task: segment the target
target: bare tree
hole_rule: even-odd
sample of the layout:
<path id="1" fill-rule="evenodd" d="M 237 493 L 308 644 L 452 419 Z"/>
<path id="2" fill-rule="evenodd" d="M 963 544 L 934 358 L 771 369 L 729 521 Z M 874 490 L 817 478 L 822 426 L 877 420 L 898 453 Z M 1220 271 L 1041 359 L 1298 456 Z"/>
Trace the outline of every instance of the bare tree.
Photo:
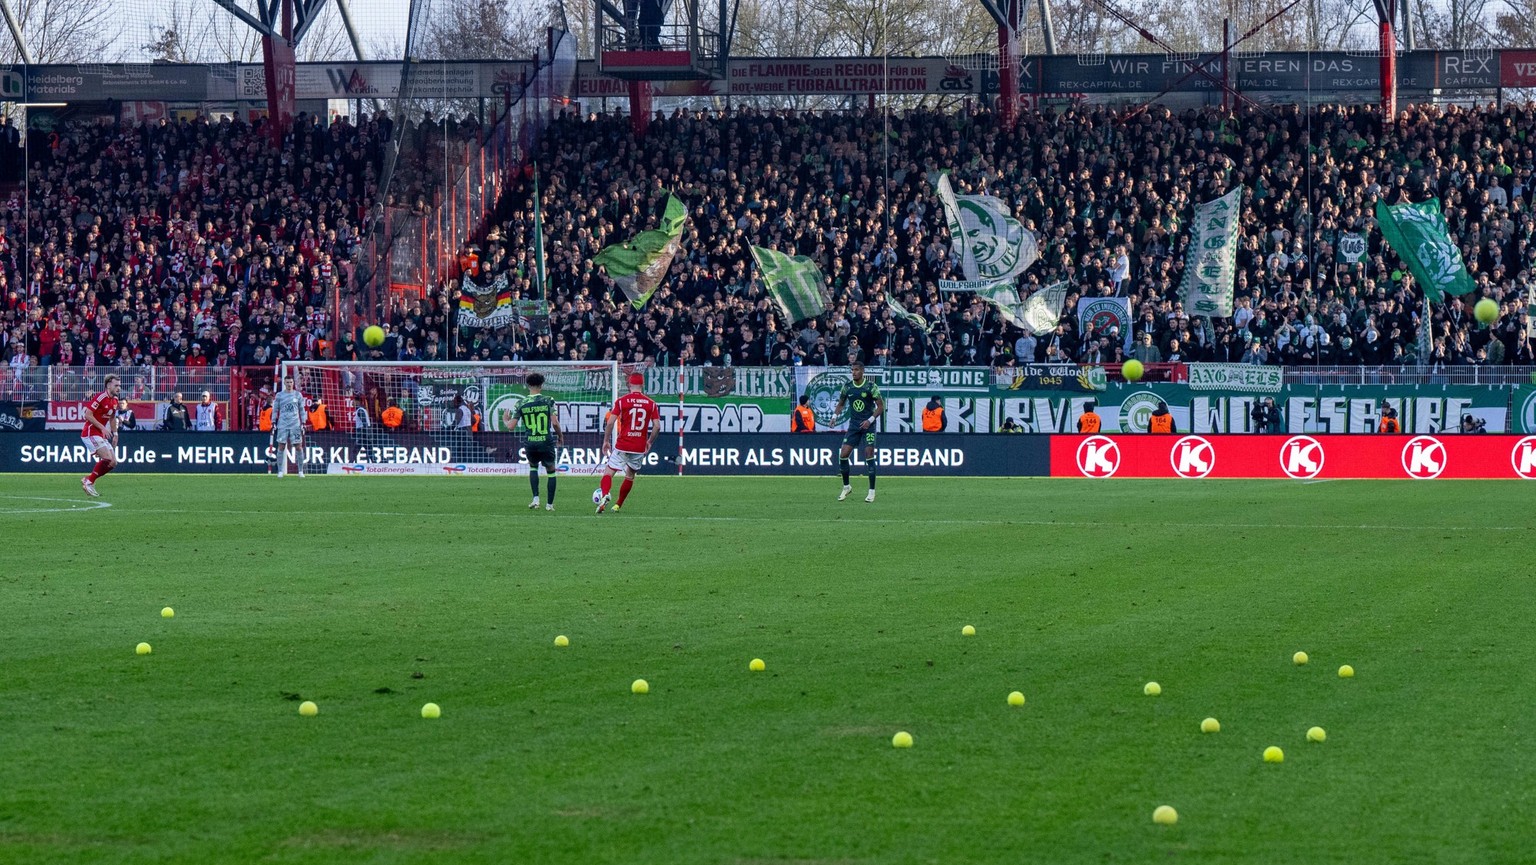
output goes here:
<path id="1" fill-rule="evenodd" d="M 1413 0 L 1410 10 L 1421 47 L 1443 49 L 1462 49 L 1491 47 L 1497 40 L 1488 27 L 1489 0 Z"/>
<path id="2" fill-rule="evenodd" d="M 545 29 L 563 18 L 568 19 L 558 0 L 534 0 L 514 3 L 510 0 L 438 0 L 425 22 L 426 28 L 419 42 L 421 48 L 419 56 L 426 59 L 526 59 L 545 49 Z"/>
<path id="3" fill-rule="evenodd" d="M 1512 47 L 1528 47 L 1536 43 L 1536 0 L 1503 0 L 1495 15 L 1496 35 L 1501 44 Z"/>
<path id="4" fill-rule="evenodd" d="M 111 4 L 97 0 L 9 0 L 33 61 L 37 63 L 115 62 L 123 55 L 118 42 L 120 31 L 118 13 Z M 0 62 L 15 63 L 21 60 L 19 52 L 7 33 L 0 43 Z"/>
<path id="5" fill-rule="evenodd" d="M 190 63 L 256 63 L 262 60 L 262 37 L 258 32 L 223 9 L 206 0 L 166 0 L 156 5 L 156 16 L 151 26 L 152 41 L 141 48 L 153 60 Z M 326 5 L 320 16 L 306 32 L 297 52 L 298 60 L 310 62 L 343 59 L 350 56 L 350 47 L 338 14 L 332 6 Z"/>

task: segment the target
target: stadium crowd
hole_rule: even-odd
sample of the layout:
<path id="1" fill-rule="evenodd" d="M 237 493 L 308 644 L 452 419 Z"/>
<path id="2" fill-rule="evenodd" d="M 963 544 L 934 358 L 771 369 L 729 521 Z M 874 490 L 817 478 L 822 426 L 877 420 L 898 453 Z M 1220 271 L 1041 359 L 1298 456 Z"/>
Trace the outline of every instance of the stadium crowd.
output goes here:
<path id="1" fill-rule="evenodd" d="M 1440 196 L 1478 290 L 1430 310 L 1428 349 L 1433 364 L 1533 363 L 1523 297 L 1536 272 L 1532 208 L 1536 109 L 1508 104 L 1500 108 L 1409 107 L 1387 127 L 1372 106 L 1122 111 L 1095 107 L 1029 114 L 1008 134 L 984 110 L 819 113 L 753 110 L 659 114 L 638 142 L 621 114 L 560 117 L 538 145 L 552 330 L 539 337 L 508 329 L 450 331 L 457 286 L 435 286 L 422 301 L 390 307 L 386 345 L 369 352 L 348 333 L 333 347 L 327 297 L 351 272 L 393 122 L 383 116 L 323 126 L 305 117 L 277 148 L 262 128 L 233 120 L 153 124 L 69 123 L 55 133 L 31 132 L 24 151 L 12 130 L 0 128 L 0 177 L 19 178 L 15 159 L 31 160 L 26 192 L 14 181 L 0 216 L 0 350 L 13 368 L 36 364 L 208 366 L 270 364 L 275 357 L 569 359 L 724 365 L 828 364 L 858 356 L 875 365 L 1007 365 L 1020 362 L 1219 361 L 1270 364 L 1391 364 L 1417 361 L 1424 295 L 1373 229 L 1372 204 Z M 1041 259 L 1027 272 L 1023 292 L 1066 279 L 1073 288 L 1060 326 L 1048 333 L 1025 334 L 968 294 L 940 294 L 937 280 L 958 278 L 932 181 L 950 169 L 958 191 L 999 194 L 1040 239 Z M 1210 322 L 1188 316 L 1178 300 L 1191 207 L 1236 185 L 1245 189 L 1235 316 Z M 689 207 L 681 252 L 650 304 L 635 312 L 591 260 L 598 250 L 652 226 L 668 189 Z M 750 262 L 749 243 L 812 257 L 831 283 L 833 307 L 825 316 L 792 326 L 775 315 Z M 533 297 L 531 181 L 515 183 L 478 255 L 481 279 L 506 272 L 520 296 Z M 1081 298 L 1117 294 L 1131 299 L 1130 332 L 1078 332 L 1074 307 Z M 424 209 L 435 180 L 406 166 L 391 189 L 396 204 Z M 1473 323 L 1470 305 L 1481 295 L 1502 301 L 1501 318 L 1490 330 Z M 1345 263 L 1338 243 L 1350 231 L 1368 240 L 1363 262 Z M 928 329 L 892 315 L 889 298 L 927 319 Z"/>

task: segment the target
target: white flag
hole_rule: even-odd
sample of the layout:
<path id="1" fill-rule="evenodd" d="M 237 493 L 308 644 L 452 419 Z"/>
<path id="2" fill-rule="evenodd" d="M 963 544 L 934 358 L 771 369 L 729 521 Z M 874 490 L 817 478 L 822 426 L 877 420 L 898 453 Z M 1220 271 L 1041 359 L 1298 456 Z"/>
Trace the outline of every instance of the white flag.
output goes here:
<path id="1" fill-rule="evenodd" d="M 1036 333 L 1043 333 L 1053 330 L 1059 321 L 1068 289 L 1067 283 L 1063 282 L 1040 289 L 1030 296 L 1021 306 L 1019 316 L 1028 327 Z"/>
<path id="2" fill-rule="evenodd" d="M 968 283 L 990 284 L 1006 280 L 1011 281 L 1030 267 L 1039 257 L 1037 241 L 1012 215 L 1002 199 L 987 195 L 955 195 L 947 175 L 940 175 L 938 189 L 950 232 L 953 252 Z M 978 290 L 970 285 L 960 288 L 951 283 L 950 290 Z"/>
<path id="3" fill-rule="evenodd" d="M 1241 186 L 1217 199 L 1197 205 L 1191 231 L 1191 241 L 1187 255 L 1182 287 L 1183 301 L 1186 309 L 1193 315 L 1212 317 L 1228 317 L 1233 314 L 1234 302 L 1235 266 L 1240 220 Z"/>

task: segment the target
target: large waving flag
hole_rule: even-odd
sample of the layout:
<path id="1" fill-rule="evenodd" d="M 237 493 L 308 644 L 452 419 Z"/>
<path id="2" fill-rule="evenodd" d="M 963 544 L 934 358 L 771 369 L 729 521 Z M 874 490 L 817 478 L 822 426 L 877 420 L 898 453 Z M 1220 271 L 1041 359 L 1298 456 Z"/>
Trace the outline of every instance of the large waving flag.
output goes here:
<path id="1" fill-rule="evenodd" d="M 826 311 L 828 299 L 824 277 L 814 262 L 803 256 L 790 256 L 770 249 L 752 246 L 751 251 L 770 296 L 791 324 L 820 315 Z"/>
<path id="2" fill-rule="evenodd" d="M 1238 186 L 1219 198 L 1197 205 L 1192 225 L 1192 235 L 1187 255 L 1182 287 L 1184 306 L 1195 315 L 1211 317 L 1231 317 L 1234 312 L 1234 292 L 1242 189 Z"/>
<path id="3" fill-rule="evenodd" d="M 641 309 L 660 284 L 680 247 L 679 241 L 687 214 L 684 205 L 673 195 L 669 193 L 659 228 L 642 232 L 628 241 L 606 247 L 593 258 L 594 263 L 604 266 L 608 274 L 620 287 L 635 309 Z"/>
<path id="4" fill-rule="evenodd" d="M 1024 228 L 1001 199 L 987 195 L 955 195 L 947 174 L 939 177 L 938 191 L 950 232 L 953 251 L 967 282 L 942 281 L 940 287 L 946 290 L 976 291 L 979 285 L 988 285 L 1002 281 L 1012 281 L 1030 267 L 1039 257 L 1038 244 L 1032 233 Z"/>
<path id="5" fill-rule="evenodd" d="M 1045 333 L 1054 329 L 1059 322 L 1068 290 L 1068 283 L 1062 282 L 1038 290 L 1020 305 L 1017 314 L 1024 324 L 1036 333 Z"/>
<path id="6" fill-rule="evenodd" d="M 925 335 L 931 332 L 933 327 L 924 316 L 908 311 L 902 304 L 887 296 L 887 306 L 894 318 L 920 330 Z"/>
<path id="7" fill-rule="evenodd" d="M 1429 301 L 1442 302 L 1445 294 L 1462 295 L 1472 291 L 1474 286 L 1459 249 L 1450 237 L 1448 227 L 1437 197 L 1422 202 L 1389 206 L 1379 199 L 1375 207 L 1375 215 L 1384 238 L 1422 286 Z"/>

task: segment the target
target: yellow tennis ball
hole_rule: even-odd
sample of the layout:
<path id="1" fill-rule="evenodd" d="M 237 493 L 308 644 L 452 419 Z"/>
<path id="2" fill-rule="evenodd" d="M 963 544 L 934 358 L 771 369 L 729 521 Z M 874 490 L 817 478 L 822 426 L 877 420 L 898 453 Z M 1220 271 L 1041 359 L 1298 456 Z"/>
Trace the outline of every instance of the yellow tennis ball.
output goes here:
<path id="1" fill-rule="evenodd" d="M 136 654 L 141 656 L 150 654 L 152 651 L 151 645 L 146 642 L 139 642 L 135 648 Z"/>
<path id="2" fill-rule="evenodd" d="M 1309 661 L 1309 657 L 1305 651 L 1298 651 L 1293 656 L 1293 662 L 1297 665 L 1306 665 Z"/>
<path id="3" fill-rule="evenodd" d="M 301 703 L 298 711 L 301 716 L 308 717 L 312 717 L 318 715 L 318 708 L 316 703 L 312 701 L 305 701 Z"/>
<path id="4" fill-rule="evenodd" d="M 1131 382 L 1139 381 L 1143 377 L 1145 370 L 1143 365 L 1139 360 L 1132 359 L 1124 362 L 1122 366 L 1122 375 L 1126 381 Z"/>
<path id="5" fill-rule="evenodd" d="M 649 686 L 647 681 L 643 679 L 636 679 L 632 684 L 631 689 L 633 694 L 648 694 L 649 690 Z"/>
<path id="6" fill-rule="evenodd" d="M 962 627 L 962 636 L 975 636 L 976 630 L 974 626 L 970 625 L 966 625 Z"/>
<path id="7" fill-rule="evenodd" d="M 1486 325 L 1491 324 L 1498 318 L 1499 310 L 1498 304 L 1490 298 L 1483 298 L 1474 305 L 1474 317 L 1481 323 Z"/>
<path id="8" fill-rule="evenodd" d="M 554 645 L 557 647 L 567 647 L 569 644 L 569 640 L 567 636 L 563 635 L 559 635 L 554 638 Z"/>
<path id="9" fill-rule="evenodd" d="M 766 668 L 765 662 L 759 658 L 754 658 L 749 663 L 749 670 L 755 672 L 760 672 L 765 670 Z"/>
<path id="10" fill-rule="evenodd" d="M 1338 676 L 1341 678 L 1352 678 L 1355 674 L 1354 668 L 1350 664 L 1345 664 L 1340 667 L 1338 671 Z"/>
<path id="11" fill-rule="evenodd" d="M 1143 691 L 1146 696 L 1159 696 L 1162 691 L 1160 684 L 1154 681 L 1145 684 Z"/>
<path id="12" fill-rule="evenodd" d="M 1284 754 L 1281 748 L 1277 746 L 1268 746 L 1263 753 L 1263 760 L 1267 763 L 1282 763 L 1284 759 Z"/>
<path id="13" fill-rule="evenodd" d="M 1213 717 L 1208 717 L 1201 722 L 1200 729 L 1202 733 L 1216 733 L 1220 732 L 1221 728 L 1219 721 Z"/>
<path id="14" fill-rule="evenodd" d="M 168 606 L 161 609 L 161 614 L 163 618 L 173 618 L 175 614 L 174 609 Z"/>
<path id="15" fill-rule="evenodd" d="M 898 731 L 892 738 L 892 745 L 896 748 L 909 748 L 913 746 L 913 738 L 910 733 L 903 731 Z"/>
<path id="16" fill-rule="evenodd" d="M 1323 743 L 1326 739 L 1326 733 L 1324 729 L 1318 726 L 1313 726 L 1306 732 L 1306 738 L 1308 742 Z"/>
<path id="17" fill-rule="evenodd" d="M 383 329 L 375 324 L 364 329 L 363 340 L 366 345 L 370 347 L 377 347 L 382 345 L 385 340 L 385 333 Z"/>
<path id="18" fill-rule="evenodd" d="M 421 710 L 421 716 L 425 719 L 435 719 L 439 718 L 441 714 L 441 710 L 438 704 L 430 702 L 424 704 Z"/>
<path id="19" fill-rule="evenodd" d="M 1173 825 L 1177 823 L 1178 819 L 1177 811 L 1173 807 L 1166 805 L 1161 805 L 1154 810 L 1153 817 L 1154 823 L 1161 825 Z"/>
<path id="20" fill-rule="evenodd" d="M 1007 701 L 1010 706 L 1019 707 L 1026 705 L 1026 699 L 1022 692 L 1015 691 L 1008 694 Z"/>

